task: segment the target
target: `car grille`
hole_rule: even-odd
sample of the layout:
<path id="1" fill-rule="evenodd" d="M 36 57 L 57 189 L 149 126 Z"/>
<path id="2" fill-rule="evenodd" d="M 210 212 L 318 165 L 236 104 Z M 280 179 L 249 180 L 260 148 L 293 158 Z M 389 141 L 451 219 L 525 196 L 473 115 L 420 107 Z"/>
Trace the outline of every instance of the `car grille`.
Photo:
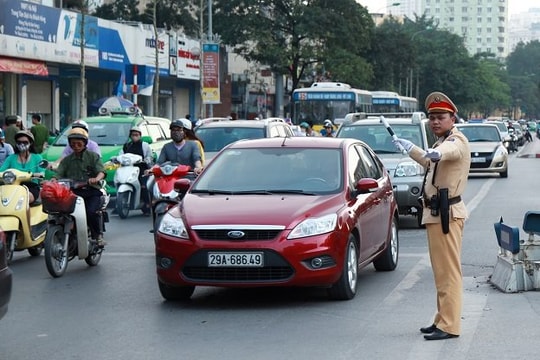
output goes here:
<path id="1" fill-rule="evenodd" d="M 282 256 L 275 252 L 270 250 L 258 250 L 263 252 L 264 256 L 264 267 L 207 267 L 208 257 L 208 250 L 201 250 L 192 255 L 185 263 L 182 269 L 182 274 L 186 279 L 194 281 L 251 283 L 252 282 L 283 282 L 290 278 L 294 275 L 294 269 Z M 214 249 L 210 251 L 218 251 L 220 250 Z M 245 251 L 240 249 L 237 251 Z"/>
<path id="2" fill-rule="evenodd" d="M 253 268 L 219 268 L 197 267 L 184 267 L 183 272 L 185 277 L 191 280 L 207 281 L 248 282 L 253 282 L 276 281 L 285 280 L 291 277 L 294 271 L 289 267 L 275 267 Z"/>
<path id="3" fill-rule="evenodd" d="M 196 230 L 197 236 L 202 240 L 233 240 L 250 241 L 271 240 L 276 238 L 280 234 L 281 230 L 239 230 L 245 234 L 242 238 L 231 238 L 228 234 L 232 229 L 225 230 L 221 229 L 217 230 Z M 240 229 L 234 229 L 235 231 Z"/>
<path id="4" fill-rule="evenodd" d="M 491 152 L 485 152 L 481 153 L 477 153 L 479 154 L 477 156 L 476 153 L 472 153 L 471 156 L 472 158 L 477 157 L 482 157 L 486 158 L 486 162 L 477 163 L 473 162 L 471 162 L 471 166 L 470 166 L 472 169 L 489 168 L 493 159 L 493 153 Z"/>

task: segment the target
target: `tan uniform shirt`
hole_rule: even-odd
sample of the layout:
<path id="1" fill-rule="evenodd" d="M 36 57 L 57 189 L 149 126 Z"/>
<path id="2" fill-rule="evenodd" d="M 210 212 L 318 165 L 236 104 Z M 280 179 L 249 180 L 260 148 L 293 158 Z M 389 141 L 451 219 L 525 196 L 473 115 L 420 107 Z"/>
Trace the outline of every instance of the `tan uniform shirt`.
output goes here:
<path id="1" fill-rule="evenodd" d="M 442 155 L 438 163 L 434 179 L 434 172 L 436 163 L 423 157 L 425 152 L 418 147 L 414 146 L 409 155 L 414 160 L 424 167 L 428 173 L 425 180 L 424 193 L 424 197 L 429 199 L 431 196 L 436 195 L 439 188 L 449 188 L 449 198 L 453 198 L 457 196 L 461 196 L 465 190 L 470 166 L 471 159 L 469 145 L 467 138 L 454 126 L 446 138 L 439 138 L 433 147 L 440 151 Z M 450 206 L 450 221 L 457 218 L 466 219 L 468 215 L 464 202 L 462 201 Z M 440 216 L 432 216 L 429 208 L 424 207 L 423 214 L 423 224 L 436 223 L 441 223 Z"/>

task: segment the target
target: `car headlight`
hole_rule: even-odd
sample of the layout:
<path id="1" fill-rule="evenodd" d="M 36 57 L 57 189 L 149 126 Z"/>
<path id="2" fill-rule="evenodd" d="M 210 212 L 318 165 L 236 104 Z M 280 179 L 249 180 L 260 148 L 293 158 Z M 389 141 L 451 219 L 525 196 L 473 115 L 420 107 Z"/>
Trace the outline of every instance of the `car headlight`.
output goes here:
<path id="1" fill-rule="evenodd" d="M 158 231 L 164 234 L 185 239 L 190 239 L 186 228 L 181 218 L 177 218 L 172 216 L 168 213 L 166 213 L 161 220 L 159 226 Z"/>
<path id="2" fill-rule="evenodd" d="M 320 217 L 314 218 L 310 218 L 306 219 L 297 225 L 286 238 L 293 239 L 317 235 L 329 232 L 334 230 L 336 226 L 337 220 L 337 214 L 331 214 Z"/>
<path id="3" fill-rule="evenodd" d="M 504 156 L 508 153 L 505 147 L 501 146 L 498 146 L 495 152 L 494 157 L 495 158 Z"/>
<path id="4" fill-rule="evenodd" d="M 421 175 L 425 174 L 424 173 L 424 168 L 417 163 L 413 161 L 406 161 L 399 163 L 396 168 L 394 173 L 394 177 L 411 177 Z"/>

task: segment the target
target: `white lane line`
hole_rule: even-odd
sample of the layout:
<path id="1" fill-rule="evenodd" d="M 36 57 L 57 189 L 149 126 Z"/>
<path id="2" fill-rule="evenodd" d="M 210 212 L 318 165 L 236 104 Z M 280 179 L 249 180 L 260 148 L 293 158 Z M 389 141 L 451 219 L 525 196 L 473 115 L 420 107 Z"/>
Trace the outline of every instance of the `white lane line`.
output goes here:
<path id="1" fill-rule="evenodd" d="M 496 178 L 491 178 L 482 185 L 479 192 L 475 195 L 473 199 L 466 204 L 467 209 L 470 215 L 473 212 L 478 205 L 487 195 L 490 189 L 495 182 Z"/>

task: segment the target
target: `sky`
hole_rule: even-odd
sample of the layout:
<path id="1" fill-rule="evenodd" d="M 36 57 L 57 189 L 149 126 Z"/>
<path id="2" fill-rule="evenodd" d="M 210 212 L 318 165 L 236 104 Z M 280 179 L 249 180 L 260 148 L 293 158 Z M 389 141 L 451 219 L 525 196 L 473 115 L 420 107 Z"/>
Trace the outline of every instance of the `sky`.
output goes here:
<path id="1" fill-rule="evenodd" d="M 527 11 L 530 7 L 531 8 L 535 7 L 540 8 L 540 0 L 508 0 L 509 14 L 514 14 Z M 386 0 L 356 0 L 361 4 L 367 7 L 369 12 L 386 13 L 389 8 L 385 8 Z"/>

